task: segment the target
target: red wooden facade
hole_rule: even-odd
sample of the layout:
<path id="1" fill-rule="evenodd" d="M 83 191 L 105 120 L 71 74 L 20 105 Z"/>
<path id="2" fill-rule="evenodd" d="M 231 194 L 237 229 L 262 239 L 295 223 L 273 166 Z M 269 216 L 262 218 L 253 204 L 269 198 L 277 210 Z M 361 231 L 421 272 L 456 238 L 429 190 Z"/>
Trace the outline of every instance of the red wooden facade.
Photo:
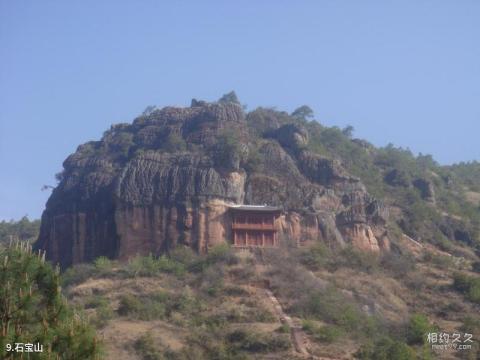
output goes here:
<path id="1" fill-rule="evenodd" d="M 267 206 L 262 206 L 245 205 L 239 206 L 231 207 L 232 219 L 232 225 L 233 247 L 274 247 L 278 246 L 277 230 L 276 225 L 276 220 L 282 211 L 278 208 Z"/>

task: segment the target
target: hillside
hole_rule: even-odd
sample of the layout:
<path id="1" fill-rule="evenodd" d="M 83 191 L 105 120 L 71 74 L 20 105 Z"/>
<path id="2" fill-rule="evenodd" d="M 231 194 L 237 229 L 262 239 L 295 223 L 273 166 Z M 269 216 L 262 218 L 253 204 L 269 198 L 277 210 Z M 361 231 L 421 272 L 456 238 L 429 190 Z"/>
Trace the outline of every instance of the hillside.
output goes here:
<path id="1" fill-rule="evenodd" d="M 414 156 L 410 151 L 390 145 L 380 149 L 364 140 L 353 138 L 353 128 L 337 129 L 320 124 L 306 105 L 290 113 L 262 107 L 246 113 L 233 92 L 212 103 L 194 100 L 189 108 L 149 108 L 132 123 L 113 125 L 100 140 L 83 144 L 65 160 L 58 184 L 47 203 L 36 248 L 45 250 L 48 258 L 64 267 L 64 290 L 69 300 L 88 313 L 104 338 L 108 359 L 174 359 L 309 358 L 341 359 L 346 358 L 379 359 L 477 358 L 478 354 L 480 295 L 480 181 L 478 163 L 441 166 L 428 155 Z M 279 246 L 254 248 L 232 246 L 231 207 L 240 204 L 277 207 L 282 211 L 274 225 L 278 231 Z M 472 333 L 476 340 L 471 350 L 432 352 L 425 336 L 427 332 Z"/>
<path id="2" fill-rule="evenodd" d="M 69 301 L 86 311 L 104 342 L 107 359 L 304 359 L 349 359 L 354 357 L 364 359 L 476 359 L 478 355 L 478 342 L 471 350 L 431 352 L 426 341 L 426 332 L 469 333 L 478 334 L 480 325 L 478 300 L 458 291 L 458 272 L 474 277 L 465 264 L 433 249 L 421 251 L 416 255 L 394 255 L 374 256 L 349 248 L 339 251 L 331 251 L 320 245 L 300 249 L 285 243 L 283 248 L 240 253 L 225 246 L 216 246 L 205 256 L 198 256 L 186 247 L 178 247 L 167 257 L 134 257 L 125 264 L 99 257 L 94 264 L 75 266 L 64 273 L 64 284 Z"/>

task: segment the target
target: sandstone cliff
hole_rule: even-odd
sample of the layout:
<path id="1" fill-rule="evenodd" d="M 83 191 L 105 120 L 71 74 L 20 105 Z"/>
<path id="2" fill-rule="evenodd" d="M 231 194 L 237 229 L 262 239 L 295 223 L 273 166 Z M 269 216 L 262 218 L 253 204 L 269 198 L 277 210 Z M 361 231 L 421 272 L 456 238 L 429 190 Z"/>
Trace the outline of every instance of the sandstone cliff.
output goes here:
<path id="1" fill-rule="evenodd" d="M 207 251 L 208 247 L 230 239 L 228 204 L 266 204 L 280 206 L 285 210 L 280 221 L 281 236 L 290 238 L 299 243 L 318 240 L 340 245 L 351 243 L 363 249 L 374 251 L 390 248 L 385 225 L 388 209 L 367 193 L 360 179 L 349 175 L 338 160 L 321 156 L 309 149 L 309 134 L 299 121 L 283 113 L 270 113 L 260 120 L 245 114 L 239 104 L 193 101 L 190 108 L 167 108 L 146 113 L 129 124 L 114 125 L 100 140 L 83 144 L 65 160 L 60 182 L 49 199 L 42 217 L 41 231 L 36 247 L 46 249 L 48 258 L 65 266 L 103 256 L 124 259 L 137 254 L 166 252 L 177 244 L 185 244 L 201 252 Z"/>

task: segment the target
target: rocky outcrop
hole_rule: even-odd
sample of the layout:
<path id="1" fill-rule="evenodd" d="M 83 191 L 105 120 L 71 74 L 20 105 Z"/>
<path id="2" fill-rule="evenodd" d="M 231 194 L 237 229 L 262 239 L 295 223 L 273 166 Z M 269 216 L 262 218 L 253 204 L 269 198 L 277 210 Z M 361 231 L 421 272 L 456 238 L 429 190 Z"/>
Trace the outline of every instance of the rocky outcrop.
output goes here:
<path id="1" fill-rule="evenodd" d="M 271 133 L 272 137 L 278 140 L 279 143 L 286 148 L 290 149 L 294 151 L 298 151 L 306 147 L 308 143 L 308 134 L 307 130 L 303 127 L 296 124 L 286 124 L 277 129 Z"/>
<path id="2" fill-rule="evenodd" d="M 369 196 L 360 180 L 348 174 L 339 161 L 325 158 L 307 150 L 309 138 L 308 131 L 302 126 L 280 113 L 277 118 L 269 111 L 261 113 L 263 119 L 258 128 L 252 127 L 251 114 L 246 118 L 240 106 L 234 103 L 214 104 L 194 100 L 190 108 L 176 108 L 152 109 L 128 124 L 116 125 L 106 132 L 101 140 L 80 145 L 76 152 L 65 160 L 60 182 L 48 201 L 42 217 L 41 233 L 35 246 L 46 250 L 48 258 L 64 266 L 93 259 L 99 256 L 125 259 L 136 254 L 159 253 L 166 252 L 178 244 L 189 246 L 200 252 L 208 251 L 211 246 L 231 239 L 228 206 L 232 204 L 268 204 L 282 207 L 284 211 L 279 221 L 282 237 L 288 237 L 300 244 L 310 241 L 324 241 L 342 246 L 348 243 L 370 251 L 388 249 L 388 237 L 384 229 L 388 211 L 381 203 Z"/>
<path id="3" fill-rule="evenodd" d="M 422 198 L 423 199 L 429 202 L 434 203 L 436 202 L 435 197 L 435 193 L 434 186 L 432 182 L 432 181 L 422 178 L 418 178 L 413 181 L 413 183 L 414 187 L 418 189 Z"/>

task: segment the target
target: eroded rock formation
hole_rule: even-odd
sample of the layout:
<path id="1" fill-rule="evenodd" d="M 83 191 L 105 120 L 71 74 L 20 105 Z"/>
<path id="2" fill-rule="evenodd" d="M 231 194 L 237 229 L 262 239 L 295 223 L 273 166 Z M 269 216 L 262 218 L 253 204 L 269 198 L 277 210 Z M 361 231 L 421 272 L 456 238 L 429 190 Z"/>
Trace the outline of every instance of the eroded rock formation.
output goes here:
<path id="1" fill-rule="evenodd" d="M 271 116 L 253 124 L 236 103 L 214 104 L 193 100 L 190 108 L 169 107 L 144 113 L 132 123 L 113 126 L 100 141 L 86 143 L 65 160 L 61 181 L 50 197 L 42 217 L 41 232 L 36 246 L 46 250 L 48 258 L 64 266 L 93 259 L 99 256 L 125 259 L 136 254 L 163 253 L 178 244 L 187 245 L 200 252 L 207 251 L 209 246 L 230 240 L 229 204 L 267 204 L 281 207 L 285 210 L 280 220 L 281 235 L 288 236 L 298 243 L 319 240 L 341 245 L 352 243 L 360 248 L 373 251 L 389 248 L 389 240 L 384 227 L 388 211 L 383 205 L 369 195 L 359 179 L 348 174 L 339 161 L 323 157 L 308 150 L 309 132 L 298 123 L 288 123 L 288 116 Z"/>

